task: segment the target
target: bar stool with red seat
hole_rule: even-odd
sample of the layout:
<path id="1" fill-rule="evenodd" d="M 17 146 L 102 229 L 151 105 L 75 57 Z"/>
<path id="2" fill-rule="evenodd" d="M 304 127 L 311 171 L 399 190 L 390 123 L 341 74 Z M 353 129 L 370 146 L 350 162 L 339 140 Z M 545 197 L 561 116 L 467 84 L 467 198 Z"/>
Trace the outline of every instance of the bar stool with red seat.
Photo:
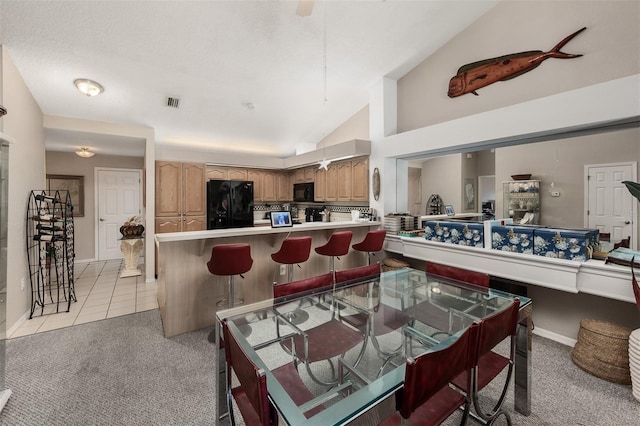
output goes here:
<path id="1" fill-rule="evenodd" d="M 330 257 L 329 272 L 335 272 L 334 263 L 334 258 L 348 254 L 349 249 L 352 237 L 352 231 L 339 231 L 332 234 L 326 244 L 315 248 L 316 253 Z"/>
<path id="2" fill-rule="evenodd" d="M 359 243 L 354 244 L 352 247 L 353 249 L 358 251 L 367 252 L 368 265 L 372 264 L 371 263 L 371 255 L 375 255 L 375 253 L 381 251 L 383 246 L 386 235 L 386 230 L 382 229 L 374 230 L 368 232 L 365 237 L 364 240 Z"/>
<path id="3" fill-rule="evenodd" d="M 286 264 L 288 269 L 287 282 L 293 282 L 293 265 L 305 262 L 309 259 L 312 241 L 312 237 L 308 236 L 303 236 L 301 237 L 289 237 L 284 240 L 278 252 L 271 254 L 272 259 L 276 262 L 282 264 Z"/>
<path id="4" fill-rule="evenodd" d="M 214 275 L 228 276 L 228 290 L 227 299 L 218 300 L 217 306 L 221 307 L 223 306 L 231 308 L 235 305 L 245 303 L 242 299 L 234 300 L 234 276 L 239 275 L 243 278 L 242 274 L 247 272 L 251 269 L 253 262 L 251 255 L 249 244 L 240 243 L 238 244 L 223 244 L 217 245 L 212 248 L 211 257 L 207 265 L 210 272 Z"/>

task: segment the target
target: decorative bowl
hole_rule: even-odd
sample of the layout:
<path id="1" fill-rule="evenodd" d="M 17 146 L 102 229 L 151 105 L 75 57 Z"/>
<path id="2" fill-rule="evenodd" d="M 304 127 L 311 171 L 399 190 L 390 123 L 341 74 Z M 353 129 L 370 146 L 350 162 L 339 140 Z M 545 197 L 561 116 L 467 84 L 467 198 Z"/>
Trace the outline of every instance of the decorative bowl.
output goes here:
<path id="1" fill-rule="evenodd" d="M 517 181 L 522 180 L 528 180 L 530 179 L 532 175 L 530 174 L 518 174 L 514 175 L 510 175 L 512 179 Z"/>

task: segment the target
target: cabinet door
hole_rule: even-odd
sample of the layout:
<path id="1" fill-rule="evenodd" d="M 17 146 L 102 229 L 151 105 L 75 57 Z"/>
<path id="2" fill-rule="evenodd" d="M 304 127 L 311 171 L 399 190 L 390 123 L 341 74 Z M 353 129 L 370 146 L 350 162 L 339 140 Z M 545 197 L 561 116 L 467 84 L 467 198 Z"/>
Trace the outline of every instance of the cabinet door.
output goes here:
<path id="1" fill-rule="evenodd" d="M 280 201 L 288 202 L 293 200 L 293 185 L 291 179 L 291 174 L 286 171 L 282 171 L 277 174 L 277 200 Z"/>
<path id="2" fill-rule="evenodd" d="M 155 234 L 161 233 L 178 232 L 182 231 L 181 230 L 182 217 L 163 217 L 161 218 L 156 218 L 155 223 Z"/>
<path id="3" fill-rule="evenodd" d="M 229 168 L 228 171 L 228 179 L 231 180 L 239 180 L 241 181 L 250 180 L 252 179 L 248 179 L 248 171 L 247 169 L 235 168 Z"/>
<path id="4" fill-rule="evenodd" d="M 315 170 L 317 169 L 316 165 L 311 167 L 307 167 L 303 169 L 304 171 L 304 182 L 306 183 L 310 183 L 314 182 L 315 176 Z"/>
<path id="5" fill-rule="evenodd" d="M 338 169 L 336 163 L 331 163 L 328 167 L 326 174 L 326 182 L 325 201 L 337 201 L 338 197 Z"/>
<path id="6" fill-rule="evenodd" d="M 156 216 L 161 217 L 175 217 L 181 215 L 181 206 L 182 168 L 180 162 L 156 161 L 155 188 L 155 204 Z"/>
<path id="7" fill-rule="evenodd" d="M 271 201 L 275 202 L 277 200 L 276 189 L 276 172 L 269 170 L 263 172 L 263 186 L 262 190 L 263 194 L 263 201 Z"/>
<path id="8" fill-rule="evenodd" d="M 352 160 L 352 201 L 368 201 L 369 191 L 368 181 L 369 175 L 368 159 L 364 158 Z"/>
<path id="9" fill-rule="evenodd" d="M 326 201 L 326 174 L 327 170 L 320 168 L 315 170 L 315 178 L 314 193 L 314 197 L 315 201 Z"/>
<path id="10" fill-rule="evenodd" d="M 205 169 L 205 165 L 201 163 L 182 163 L 182 193 L 183 197 L 182 214 L 186 216 L 206 216 L 206 212 Z"/>
<path id="11" fill-rule="evenodd" d="M 206 216 L 193 216 L 191 217 L 184 217 L 182 224 L 182 231 L 197 231 L 206 230 Z"/>
<path id="12" fill-rule="evenodd" d="M 351 161 L 344 161 L 337 164 L 338 178 L 338 201 L 351 201 L 352 195 L 352 168 Z"/>
<path id="13" fill-rule="evenodd" d="M 293 180 L 294 178 L 294 183 L 304 183 L 305 173 L 304 169 L 300 168 L 302 169 L 297 169 L 294 171 L 294 175 Z"/>
<path id="14" fill-rule="evenodd" d="M 254 194 L 254 202 L 259 202 L 263 201 L 263 173 L 261 170 L 253 169 L 249 169 L 248 172 L 247 180 L 254 182 L 253 188 Z"/>
<path id="15" fill-rule="evenodd" d="M 228 170 L 226 167 L 216 166 L 206 166 L 206 180 L 224 180 L 228 179 Z"/>

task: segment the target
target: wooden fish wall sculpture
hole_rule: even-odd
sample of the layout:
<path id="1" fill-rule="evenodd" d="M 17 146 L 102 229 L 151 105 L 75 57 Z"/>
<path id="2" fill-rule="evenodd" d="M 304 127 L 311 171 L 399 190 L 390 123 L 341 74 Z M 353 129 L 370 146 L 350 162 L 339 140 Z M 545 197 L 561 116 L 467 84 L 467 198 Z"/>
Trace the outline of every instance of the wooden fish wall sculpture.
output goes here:
<path id="1" fill-rule="evenodd" d="M 587 27 L 584 27 L 565 38 L 548 52 L 544 52 L 539 50 L 522 52 L 474 62 L 460 67 L 456 76 L 452 77 L 449 84 L 448 96 L 452 98 L 471 93 L 478 96 L 477 90 L 496 82 L 512 79 L 536 68 L 544 61 L 549 58 L 569 59 L 584 56 L 580 54 L 567 54 L 559 50 Z"/>

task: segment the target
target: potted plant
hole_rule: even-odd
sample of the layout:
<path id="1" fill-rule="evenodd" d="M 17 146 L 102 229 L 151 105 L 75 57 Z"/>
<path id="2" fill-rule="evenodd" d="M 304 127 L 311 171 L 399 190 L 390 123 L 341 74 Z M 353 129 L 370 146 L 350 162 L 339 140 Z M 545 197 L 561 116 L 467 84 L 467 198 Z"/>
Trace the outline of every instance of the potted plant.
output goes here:
<path id="1" fill-rule="evenodd" d="M 144 227 L 141 223 L 141 218 L 138 216 L 133 216 L 126 221 L 120 228 L 120 231 L 123 236 L 123 239 L 141 238 L 144 231 Z"/>

